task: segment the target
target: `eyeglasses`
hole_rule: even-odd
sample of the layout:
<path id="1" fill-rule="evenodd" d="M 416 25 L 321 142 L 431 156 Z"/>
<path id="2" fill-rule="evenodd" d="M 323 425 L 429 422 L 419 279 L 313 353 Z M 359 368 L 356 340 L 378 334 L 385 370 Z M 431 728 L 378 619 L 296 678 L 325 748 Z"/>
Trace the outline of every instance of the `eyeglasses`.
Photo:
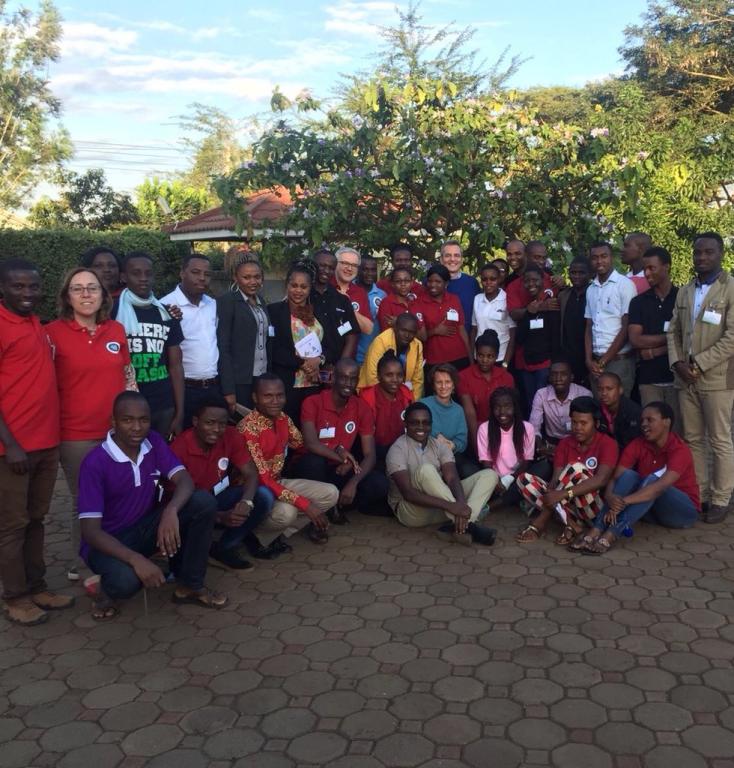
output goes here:
<path id="1" fill-rule="evenodd" d="M 77 285 L 73 285 L 75 286 L 70 286 L 68 290 L 71 295 L 78 296 L 87 293 L 91 295 L 95 295 L 101 292 L 102 288 L 98 285 L 89 285 L 85 286 Z"/>
<path id="2" fill-rule="evenodd" d="M 342 267 L 356 270 L 357 268 L 358 270 L 359 265 L 358 263 L 350 262 L 339 260 L 338 262 Z"/>

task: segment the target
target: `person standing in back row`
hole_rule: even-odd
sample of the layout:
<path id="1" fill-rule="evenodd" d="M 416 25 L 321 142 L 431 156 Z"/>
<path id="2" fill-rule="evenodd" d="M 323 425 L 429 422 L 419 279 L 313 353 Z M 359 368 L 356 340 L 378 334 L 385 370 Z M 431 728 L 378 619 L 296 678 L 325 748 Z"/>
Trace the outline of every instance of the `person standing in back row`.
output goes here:
<path id="1" fill-rule="evenodd" d="M 717 232 L 705 232 L 695 237 L 693 245 L 693 261 L 696 278 L 679 289 L 667 336 L 669 360 L 676 376 L 683 427 L 683 435 L 693 454 L 696 472 L 702 499 L 710 501 L 704 508 L 703 520 L 708 523 L 722 522 L 728 514 L 734 482 L 734 448 L 732 444 L 731 418 L 734 401 L 734 278 L 722 268 L 723 240 Z M 707 439 L 713 456 L 713 471 L 709 480 L 705 448 Z"/>
<path id="2" fill-rule="evenodd" d="M 474 303 L 474 299 L 481 291 L 476 278 L 467 274 L 462 271 L 463 261 L 463 254 L 459 242 L 455 240 L 448 240 L 441 245 L 439 262 L 448 269 L 450 277 L 447 289 L 449 293 L 456 295 L 460 300 L 464 316 L 464 323 L 467 334 L 471 331 L 471 325 Z"/>
<path id="3" fill-rule="evenodd" d="M 634 283 L 615 270 L 611 245 L 603 241 L 592 244 L 589 252 L 592 270 L 596 275 L 587 291 L 585 314 L 586 325 L 585 346 L 586 365 L 589 370 L 592 390 L 596 396 L 598 379 L 603 372 L 615 373 L 620 379 L 625 393 L 631 394 L 635 379 L 635 356 L 627 337 L 629 304 L 637 293 Z"/>

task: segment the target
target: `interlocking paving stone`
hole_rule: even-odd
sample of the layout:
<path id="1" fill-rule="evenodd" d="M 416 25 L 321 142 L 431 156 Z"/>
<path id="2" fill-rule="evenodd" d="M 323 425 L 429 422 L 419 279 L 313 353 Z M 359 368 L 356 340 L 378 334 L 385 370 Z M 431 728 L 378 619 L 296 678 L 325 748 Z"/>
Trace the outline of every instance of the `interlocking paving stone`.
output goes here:
<path id="1" fill-rule="evenodd" d="M 230 593 L 231 605 L 220 613 L 170 605 L 170 587 L 148 591 L 149 614 L 145 616 L 141 597 L 128 602 L 115 622 L 93 623 L 79 587 L 65 583 L 68 495 L 56 495 L 48 531 L 49 583 L 81 597 L 75 609 L 52 616 L 47 625 L 23 630 L 0 618 L 0 767 L 207 768 L 697 768 L 731 768 L 734 751 L 734 524 L 672 532 L 646 525 L 606 556 L 595 559 L 573 556 L 547 539 L 523 548 L 511 541 L 518 522 L 506 513 L 495 516 L 500 539 L 491 550 L 443 544 L 428 531 L 407 530 L 390 520 L 353 516 L 350 525 L 334 531 L 327 546 L 318 548 L 296 535 L 293 553 L 241 574 L 210 571 L 207 582 Z"/>

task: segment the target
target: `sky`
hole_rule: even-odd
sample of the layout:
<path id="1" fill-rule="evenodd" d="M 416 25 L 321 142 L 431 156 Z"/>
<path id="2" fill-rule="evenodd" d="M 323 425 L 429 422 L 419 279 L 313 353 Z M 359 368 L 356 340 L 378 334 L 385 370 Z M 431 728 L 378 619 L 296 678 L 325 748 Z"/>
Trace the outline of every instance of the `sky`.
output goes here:
<path id="1" fill-rule="evenodd" d="M 396 23 L 395 6 L 405 8 L 408 3 L 376 0 L 259 0 L 255 2 L 171 0 L 127 0 L 122 3 L 101 3 L 96 0 L 55 0 L 64 20 L 60 60 L 49 68 L 51 87 L 64 104 L 62 121 L 74 143 L 77 153 L 69 167 L 79 172 L 102 166 L 114 188 L 130 192 L 148 176 L 165 176 L 187 168 L 189 157 L 180 141 L 182 132 L 177 119 L 193 101 L 216 106 L 246 126 L 251 115 L 267 118 L 270 96 L 276 84 L 289 97 L 308 87 L 317 97 L 329 97 L 342 75 L 370 69 L 381 43 L 378 28 Z M 618 52 L 625 26 L 637 22 L 647 6 L 645 0 L 617 0 L 613 3 L 594 3 L 587 0 L 450 0 L 424 0 L 419 9 L 425 23 L 437 27 L 450 23 L 477 29 L 472 45 L 486 61 L 493 62 L 507 46 L 517 55 L 530 58 L 511 81 L 511 86 L 552 85 L 578 86 L 623 71 Z"/>

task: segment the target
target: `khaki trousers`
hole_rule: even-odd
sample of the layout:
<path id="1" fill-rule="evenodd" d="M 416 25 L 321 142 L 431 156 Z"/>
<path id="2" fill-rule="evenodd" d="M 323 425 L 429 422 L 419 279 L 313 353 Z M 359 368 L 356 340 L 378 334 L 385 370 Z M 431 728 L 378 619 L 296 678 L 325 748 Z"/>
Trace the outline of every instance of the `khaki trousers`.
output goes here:
<path id="1" fill-rule="evenodd" d="M 732 443 L 732 408 L 734 404 L 734 391 L 729 390 L 711 391 L 699 391 L 695 385 L 678 390 L 684 438 L 691 449 L 702 502 L 710 499 L 712 505 L 728 506 L 734 486 L 734 447 Z M 706 448 L 707 442 L 712 456 L 713 471 L 710 480 L 706 456 Z"/>
<path id="2" fill-rule="evenodd" d="M 263 522 L 255 532 L 261 544 L 265 547 L 281 534 L 288 538 L 309 523 L 309 518 L 295 506 L 283 501 L 276 500 L 270 514 Z M 280 480 L 281 485 L 294 492 L 309 499 L 324 514 L 338 503 L 339 492 L 335 485 L 318 481 L 288 478 Z"/>
<path id="3" fill-rule="evenodd" d="M 3 596 L 6 600 L 45 590 L 44 529 L 44 520 L 49 508 L 57 474 L 59 459 L 59 449 L 54 448 L 28 452 L 29 471 L 22 475 L 14 474 L 4 456 L 0 458 L 0 577 L 3 587 Z"/>
<path id="4" fill-rule="evenodd" d="M 59 445 L 60 461 L 72 499 L 71 518 L 70 564 L 76 565 L 79 561 L 80 537 L 80 528 L 77 505 L 80 467 L 83 459 L 92 449 L 100 444 L 101 440 L 82 440 L 78 441 L 64 441 Z"/>
<path id="5" fill-rule="evenodd" d="M 483 507 L 489 500 L 499 480 L 497 473 L 490 469 L 484 469 L 461 481 L 467 503 L 471 509 L 470 522 L 476 522 Z M 400 499 L 395 509 L 399 522 L 408 527 L 422 527 L 442 523 L 447 519 L 453 521 L 453 517 L 443 510 L 416 505 Z M 456 500 L 441 476 L 440 471 L 430 464 L 423 464 L 411 474 L 411 485 L 424 493 L 449 501 Z"/>
<path id="6" fill-rule="evenodd" d="M 680 435 L 682 434 L 682 428 L 680 411 L 678 390 L 673 386 L 661 386 L 653 384 L 639 384 L 639 390 L 642 408 L 651 402 L 660 401 L 666 403 L 673 409 L 674 417 L 673 431 Z"/>

